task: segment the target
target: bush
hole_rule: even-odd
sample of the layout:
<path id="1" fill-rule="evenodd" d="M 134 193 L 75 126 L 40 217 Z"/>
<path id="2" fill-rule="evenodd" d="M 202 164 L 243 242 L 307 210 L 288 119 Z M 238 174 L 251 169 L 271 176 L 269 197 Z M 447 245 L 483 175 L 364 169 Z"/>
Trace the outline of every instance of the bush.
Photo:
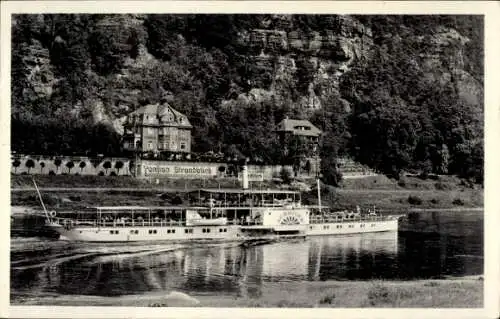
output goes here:
<path id="1" fill-rule="evenodd" d="M 438 204 L 439 202 L 439 200 L 434 198 L 429 201 L 433 204 Z"/>
<path id="2" fill-rule="evenodd" d="M 375 286 L 371 288 L 368 292 L 368 299 L 371 306 L 382 304 L 386 304 L 390 302 L 389 291 L 387 288 L 379 284 L 376 284 Z"/>
<path id="3" fill-rule="evenodd" d="M 283 167 L 280 172 L 280 177 L 285 184 L 290 184 L 291 182 L 291 174 L 289 170 L 284 167 Z"/>
<path id="4" fill-rule="evenodd" d="M 430 281 L 432 282 L 428 282 L 424 284 L 424 286 L 431 287 L 435 287 L 439 286 L 439 283 L 438 282 Z"/>
<path id="5" fill-rule="evenodd" d="M 81 197 L 80 196 L 70 195 L 69 198 L 71 201 L 81 201 Z"/>
<path id="6" fill-rule="evenodd" d="M 111 171 L 110 176 L 117 176 L 116 172 L 112 172 Z"/>
<path id="7" fill-rule="evenodd" d="M 105 173 L 102 171 L 101 170 L 98 174 L 98 176 L 105 176 Z"/>
<path id="8" fill-rule="evenodd" d="M 422 203 L 422 199 L 420 197 L 412 195 L 411 194 L 408 198 L 408 203 L 412 205 L 421 205 Z"/>
<path id="9" fill-rule="evenodd" d="M 49 171 L 49 176 L 54 176 L 57 174 L 52 170 Z"/>
<path id="10" fill-rule="evenodd" d="M 332 294 L 324 297 L 318 302 L 321 304 L 333 304 L 334 301 L 336 296 L 333 292 Z"/>
<path id="11" fill-rule="evenodd" d="M 465 204 L 464 201 L 459 198 L 455 199 L 452 202 L 452 204 L 462 206 Z"/>

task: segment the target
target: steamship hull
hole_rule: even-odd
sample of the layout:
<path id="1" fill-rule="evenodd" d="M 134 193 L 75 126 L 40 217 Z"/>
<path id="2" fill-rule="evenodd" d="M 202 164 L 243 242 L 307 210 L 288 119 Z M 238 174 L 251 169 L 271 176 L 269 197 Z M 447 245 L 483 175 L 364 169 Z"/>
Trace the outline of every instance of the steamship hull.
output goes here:
<path id="1" fill-rule="evenodd" d="M 382 221 L 363 221 L 298 225 L 274 225 L 270 226 L 254 225 L 194 226 L 156 227 L 77 227 L 67 229 L 59 225 L 48 225 L 59 234 L 61 240 L 90 242 L 124 242 L 157 241 L 184 241 L 203 240 L 226 241 L 242 241 L 261 238 L 289 237 L 298 236 L 302 237 L 315 236 L 325 236 L 380 232 L 398 232 L 398 219 Z"/>

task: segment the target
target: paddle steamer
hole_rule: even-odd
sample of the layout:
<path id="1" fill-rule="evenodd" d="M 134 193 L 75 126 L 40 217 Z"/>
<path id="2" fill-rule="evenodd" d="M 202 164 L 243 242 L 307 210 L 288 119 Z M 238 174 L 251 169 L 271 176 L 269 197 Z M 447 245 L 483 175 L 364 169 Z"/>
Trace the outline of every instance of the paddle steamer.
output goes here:
<path id="1" fill-rule="evenodd" d="M 391 231 L 398 231 L 398 216 L 378 216 L 374 209 L 362 214 L 358 206 L 355 211 L 332 211 L 328 208 L 321 206 L 320 188 L 318 180 L 318 206 L 302 205 L 300 192 L 288 190 L 268 190 L 248 189 L 248 180 L 243 169 L 243 189 L 201 189 L 197 191 L 197 200 L 186 205 L 153 207 L 127 206 L 95 207 L 89 211 L 65 213 L 48 212 L 35 185 L 46 216 L 46 224 L 60 235 L 60 239 L 74 241 L 103 242 L 149 241 L 174 241 L 214 239 L 219 240 L 242 240 L 290 236 L 331 235 Z"/>

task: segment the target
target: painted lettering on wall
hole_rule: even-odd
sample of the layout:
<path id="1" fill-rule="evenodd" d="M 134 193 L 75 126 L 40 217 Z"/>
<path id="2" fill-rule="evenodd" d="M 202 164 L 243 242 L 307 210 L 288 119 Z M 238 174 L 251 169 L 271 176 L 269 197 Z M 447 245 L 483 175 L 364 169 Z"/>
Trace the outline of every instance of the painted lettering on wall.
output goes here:
<path id="1" fill-rule="evenodd" d="M 170 166 L 148 165 L 142 165 L 143 171 L 144 176 L 153 176 L 163 175 L 165 176 L 172 175 L 190 177 L 208 177 L 215 176 L 216 172 L 215 168 L 211 167 L 184 166 Z"/>

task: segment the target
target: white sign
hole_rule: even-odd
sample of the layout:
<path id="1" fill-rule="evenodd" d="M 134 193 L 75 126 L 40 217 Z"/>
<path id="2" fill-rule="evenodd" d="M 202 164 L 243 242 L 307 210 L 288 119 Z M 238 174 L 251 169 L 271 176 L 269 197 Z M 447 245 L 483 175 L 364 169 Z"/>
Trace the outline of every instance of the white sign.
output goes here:
<path id="1" fill-rule="evenodd" d="M 142 167 L 143 176 L 173 176 L 180 177 L 203 178 L 207 178 L 212 177 L 217 175 L 215 167 L 199 166 L 194 165 L 190 166 L 180 166 L 174 165 L 170 166 L 162 165 L 153 165 L 143 164 Z"/>

